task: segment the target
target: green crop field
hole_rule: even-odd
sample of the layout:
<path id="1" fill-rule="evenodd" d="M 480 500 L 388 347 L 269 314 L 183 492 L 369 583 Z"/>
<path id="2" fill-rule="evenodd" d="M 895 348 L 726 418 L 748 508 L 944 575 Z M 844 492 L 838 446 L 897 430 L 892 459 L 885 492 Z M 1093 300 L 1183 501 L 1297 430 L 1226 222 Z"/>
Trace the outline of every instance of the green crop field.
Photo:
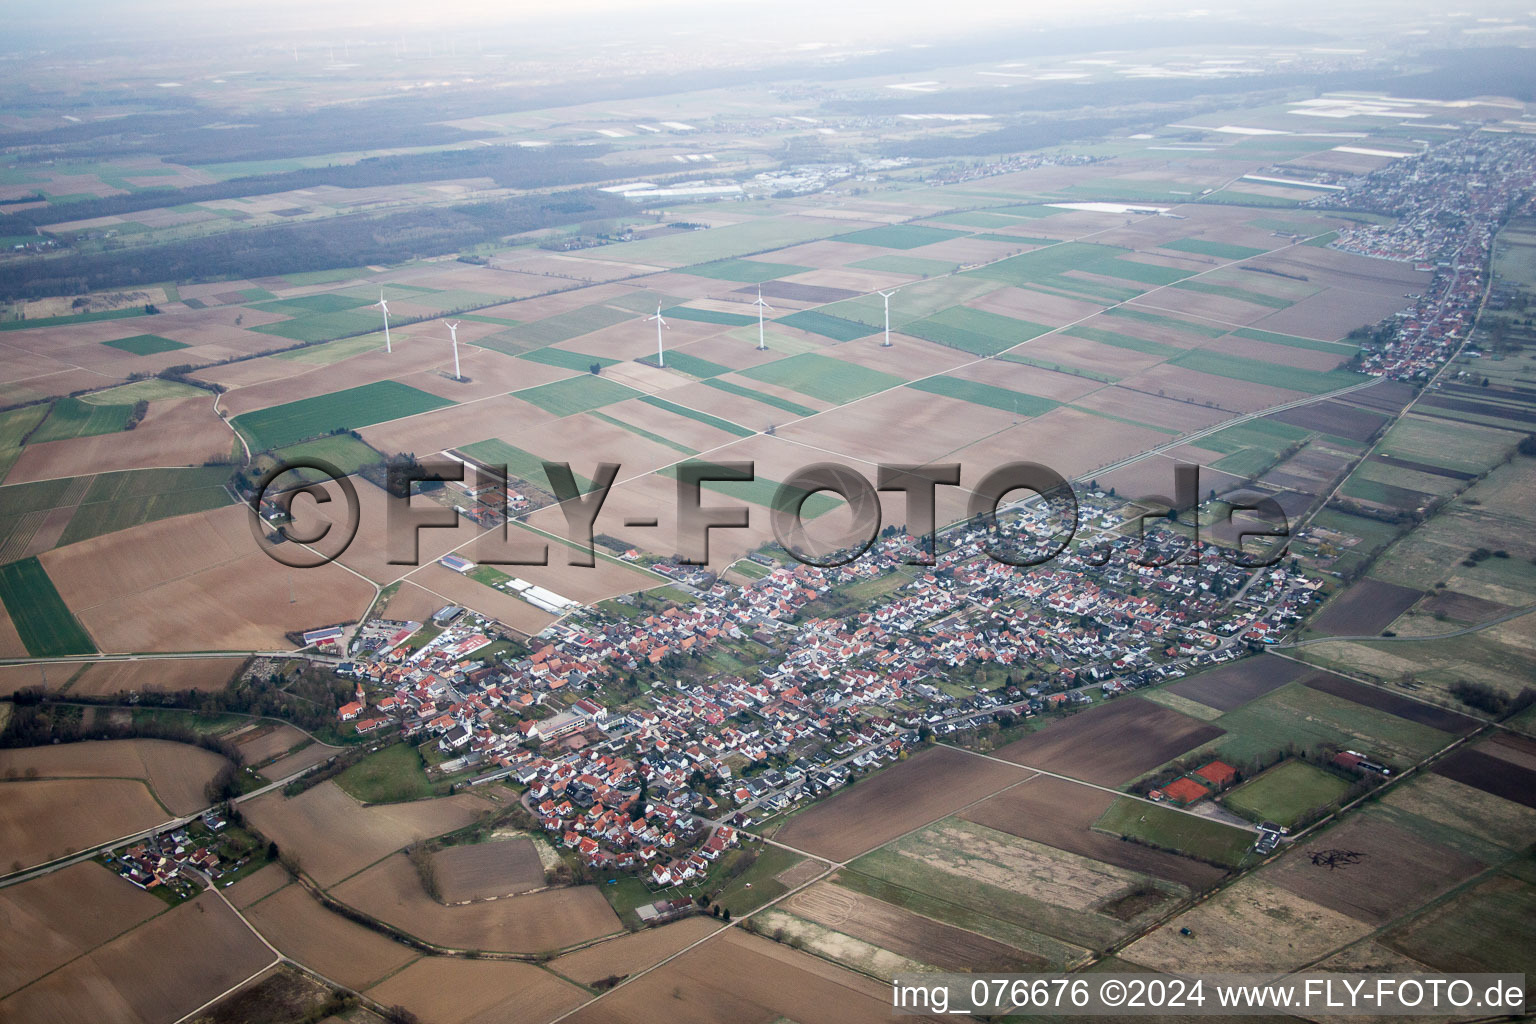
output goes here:
<path id="1" fill-rule="evenodd" d="M 92 405 L 73 398 L 61 398 L 55 402 L 43 422 L 27 439 L 29 444 L 120 432 L 124 429 L 133 409 L 133 405 Z"/>
<path id="2" fill-rule="evenodd" d="M 759 475 L 750 481 L 724 480 L 704 480 L 700 482 L 701 489 L 710 491 L 770 508 L 782 483 Z M 801 519 L 808 521 L 829 512 L 843 504 L 842 499 L 834 496 L 832 492 L 812 492 L 804 501 L 801 512 Z M 670 466 L 659 470 L 661 474 L 675 479 L 677 475 L 677 466 Z M 795 499 L 805 492 L 792 488 L 786 494 Z"/>
<path id="3" fill-rule="evenodd" d="M 815 353 L 805 353 L 741 371 L 741 375 L 767 383 L 783 386 L 820 400 L 841 404 L 903 384 L 903 378 Z"/>
<path id="4" fill-rule="evenodd" d="M 696 450 L 669 438 L 608 415 L 600 411 L 590 411 L 587 415 L 678 452 L 686 456 L 696 454 Z"/>
<path id="5" fill-rule="evenodd" d="M 953 213 L 938 215 L 930 219 L 942 223 L 974 228 L 999 228 L 1017 225 L 1019 220 L 1011 216 L 985 211 L 962 211 Z"/>
<path id="6" fill-rule="evenodd" d="M 1096 265 L 1130 252 L 1120 247 L 1080 242 L 1065 242 L 1015 256 L 965 273 L 1017 285 L 1028 283 L 1074 270 L 1096 272 Z"/>
<path id="7" fill-rule="evenodd" d="M 1063 274 L 1046 276 L 1022 286 L 1026 289 L 1096 302 L 1101 305 L 1123 302 L 1143 294 L 1146 289 L 1114 285 L 1101 281 L 1092 281 Z"/>
<path id="8" fill-rule="evenodd" d="M 691 275 L 726 281 L 744 283 L 760 283 L 808 272 L 815 268 L 745 259 L 730 259 L 685 268 L 685 272 Z"/>
<path id="9" fill-rule="evenodd" d="M 1219 717 L 1215 722 L 1228 733 L 1202 748 L 1239 767 L 1266 759 L 1292 742 L 1301 748 L 1324 743 L 1360 751 L 1388 763 L 1399 765 L 1414 763 L 1452 741 L 1451 734 L 1292 682 Z"/>
<path id="10" fill-rule="evenodd" d="M 698 378 L 708 378 L 731 372 L 733 368 L 680 351 L 665 353 L 665 367 Z M 657 365 L 654 357 L 648 356 L 638 361 L 650 365 Z"/>
<path id="11" fill-rule="evenodd" d="M 1229 867 L 1240 866 L 1254 842 L 1254 834 L 1233 826 L 1166 807 L 1121 797 L 1109 806 L 1093 827 L 1098 830 L 1121 836 L 1126 836 L 1153 846 L 1186 854 L 1196 858 Z"/>
<path id="12" fill-rule="evenodd" d="M 548 477 L 543 465 L 545 460 L 537 455 L 507 443 L 496 437 L 459 447 L 458 451 L 471 458 L 491 466 L 506 466 L 510 477 L 553 493 Z M 589 482 L 583 482 L 578 476 L 577 481 L 584 489 Z"/>
<path id="13" fill-rule="evenodd" d="M 1194 281 L 1182 281 L 1174 285 L 1178 289 L 1261 305 L 1276 309 L 1287 309 L 1293 304 L 1292 300 L 1232 286 L 1200 280 Z"/>
<path id="14" fill-rule="evenodd" d="M 566 379 L 515 392 L 513 396 L 559 416 L 571 415 L 637 397 L 640 393 L 629 387 L 601 377 L 588 374 L 584 376 Z"/>
<path id="15" fill-rule="evenodd" d="M 1510 448 L 1513 440 L 1508 432 L 1470 424 L 1408 416 L 1398 421 L 1383 437 L 1378 451 L 1412 461 L 1419 461 L 1463 472 L 1479 473 L 1498 462 Z"/>
<path id="16" fill-rule="evenodd" d="M 1225 428 L 1201 439 L 1200 446 L 1221 453 L 1233 453 L 1246 448 L 1258 448 L 1275 453 L 1308 436 L 1308 431 L 1303 428 L 1275 420 L 1256 419 Z"/>
<path id="17" fill-rule="evenodd" d="M 1106 330 L 1081 326 L 1067 328 L 1063 333 L 1072 336 L 1094 341 L 1099 343 L 1161 357 L 1165 359 L 1179 354 L 1186 350 L 1178 347 Z"/>
<path id="18" fill-rule="evenodd" d="M 751 390 L 731 382 L 711 379 L 704 382 L 709 386 L 733 395 L 769 405 L 796 416 L 803 417 L 814 415 L 818 410 L 776 396 Z"/>
<path id="19" fill-rule="evenodd" d="M 589 373 L 591 366 L 607 367 L 617 364 L 617 360 L 559 348 L 546 347 L 519 354 L 516 358 L 547 365 Z"/>
<path id="20" fill-rule="evenodd" d="M 152 334 L 142 334 L 105 342 L 105 345 L 140 356 L 181 349 L 190 347 L 184 343 Z"/>
<path id="21" fill-rule="evenodd" d="M 37 426 L 51 410 L 47 404 L 37 404 L 0 412 L 0 449 L 12 449 L 19 448 L 23 438 Z"/>
<path id="22" fill-rule="evenodd" d="M 767 251 L 830 236 L 841 227 L 830 220 L 804 220 L 785 217 L 766 217 L 761 219 L 702 230 L 690 231 L 604 246 L 601 250 L 601 259 L 677 267 L 738 257 Z"/>
<path id="23" fill-rule="evenodd" d="M 1230 791 L 1223 798 L 1224 805 L 1256 821 L 1270 820 L 1288 828 L 1304 816 L 1339 800 L 1349 790 L 1349 784 L 1340 777 L 1304 761 L 1288 760 Z"/>
<path id="24" fill-rule="evenodd" d="M 192 397 L 203 397 L 212 400 L 210 392 L 188 384 L 156 378 L 149 378 L 80 396 L 80 400 L 90 405 L 131 405 L 141 400 L 152 402 Z"/>
<path id="25" fill-rule="evenodd" d="M 94 653 L 96 649 L 89 636 L 66 605 L 36 557 L 31 557 L 0 567 L 0 597 L 29 654 L 35 658 Z"/>
<path id="26" fill-rule="evenodd" d="M 347 336 L 382 330 L 380 318 L 360 312 L 348 310 L 328 313 L 316 313 L 297 317 L 293 319 L 247 328 L 255 332 L 306 342 L 322 342 Z"/>
<path id="27" fill-rule="evenodd" d="M 254 451 L 281 447 L 324 434 L 367 426 L 452 405 L 451 401 L 394 381 L 386 380 L 242 414 L 229 422 L 246 436 Z"/>
<path id="28" fill-rule="evenodd" d="M 890 254 L 876 257 L 851 264 L 853 268 L 926 277 L 937 277 L 954 272 L 958 268 L 958 263 L 927 258 Z"/>
<path id="29" fill-rule="evenodd" d="M 998 289 L 999 283 L 969 274 L 927 279 L 902 286 L 890 302 L 890 322 L 893 330 L 902 330 L 906 324 L 928 317 L 951 307 L 964 304 Z M 867 295 L 841 301 L 822 308 L 821 312 L 867 325 L 875 332 L 884 328 L 885 304 L 879 295 Z"/>
<path id="30" fill-rule="evenodd" d="M 347 768 L 336 777 L 336 784 L 356 799 L 368 804 L 392 803 L 423 799 L 435 795 L 434 787 L 427 777 L 420 753 L 410 744 L 402 742 L 373 753 Z"/>
<path id="31" fill-rule="evenodd" d="M 1325 393 L 1358 384 L 1367 379 L 1363 375 L 1348 371 L 1318 371 L 1267 363 L 1240 356 L 1207 350 L 1192 350 L 1169 361 L 1190 370 L 1238 380 L 1315 394 Z"/>
<path id="32" fill-rule="evenodd" d="M 783 326 L 792 327 L 831 338 L 836 341 L 845 342 L 868 336 L 875 331 L 871 326 L 813 310 L 804 310 L 780 318 L 773 322 Z"/>
<path id="33" fill-rule="evenodd" d="M 887 225 L 836 236 L 836 241 L 905 250 L 965 236 L 968 232 L 913 225 Z"/>
<path id="34" fill-rule="evenodd" d="M 251 306 L 254 310 L 277 313 L 296 317 L 315 314 L 343 312 L 367 305 L 376 300 L 371 296 L 348 295 L 337 293 L 326 293 L 258 303 Z"/>
<path id="35" fill-rule="evenodd" d="M 1154 286 L 1165 286 L 1182 280 L 1190 276 L 1194 272 L 1185 269 L 1140 262 L 1129 259 L 1110 258 L 1080 269 L 1086 272 L 1102 275 Z"/>
<path id="36" fill-rule="evenodd" d="M 537 321 L 523 324 L 492 336 L 498 338 L 505 337 L 515 348 L 502 350 L 511 354 L 554 344 L 637 318 L 635 313 L 611 308 L 605 305 L 589 305 Z M 475 343 L 484 347 L 499 348 L 494 344 L 489 344 L 491 339 L 483 339 Z"/>
<path id="37" fill-rule="evenodd" d="M 1121 318 L 1145 324 L 1177 330 L 1194 335 L 1209 338 L 1220 338 L 1229 332 L 1227 328 L 1212 326 L 1192 321 L 1121 306 L 1104 311 L 1104 316 Z"/>
<path id="38" fill-rule="evenodd" d="M 1028 417 L 1039 416 L 1059 406 L 1060 402 L 1009 389 L 950 376 L 938 376 L 925 379 L 906 385 L 911 388 L 929 393 L 946 396 Z"/>
<path id="39" fill-rule="evenodd" d="M 697 421 L 740 437 L 753 436 L 756 432 L 733 422 L 650 395 L 642 395 L 640 401 L 662 410 Z"/>
<path id="40" fill-rule="evenodd" d="M 272 454 L 277 460 L 294 460 L 304 458 L 316 458 L 330 463 L 344 473 L 354 473 L 366 466 L 382 461 L 383 456 L 365 443 L 347 434 L 324 436 L 275 450 Z"/>
<path id="41" fill-rule="evenodd" d="M 1160 248 L 1176 251 L 1205 255 L 1227 260 L 1242 260 L 1263 254 L 1266 250 L 1253 248 L 1201 238 L 1186 238 L 1174 242 L 1162 244 Z"/>
<path id="42" fill-rule="evenodd" d="M 907 324 L 901 329 L 905 333 L 977 355 L 994 355 L 1048 332 L 1051 328 L 1027 321 L 961 306 L 952 306 L 924 319 Z"/>
<path id="43" fill-rule="evenodd" d="M 156 520 L 219 508 L 234 501 L 224 484 L 230 473 L 229 467 L 210 467 L 134 470 L 100 474 L 95 477 L 58 541 L 61 546 Z"/>
<path id="44" fill-rule="evenodd" d="M 133 307 L 128 309 L 124 309 L 82 314 L 71 316 L 58 316 L 0 322 L 0 331 L 19 330 L 42 327 L 67 325 L 108 320 L 124 319 L 148 315 L 142 307 Z"/>
<path id="45" fill-rule="evenodd" d="M 679 305 L 663 309 L 663 318 L 685 320 L 728 326 L 756 325 L 758 318 L 754 315 L 749 315 L 694 308 Z"/>
<path id="46" fill-rule="evenodd" d="M 1284 346 L 1314 351 L 1337 353 L 1342 361 L 1357 351 L 1357 346 L 1349 342 L 1339 342 L 1311 339 L 1247 328 L 1241 328 L 1231 332 L 1233 336 Z"/>

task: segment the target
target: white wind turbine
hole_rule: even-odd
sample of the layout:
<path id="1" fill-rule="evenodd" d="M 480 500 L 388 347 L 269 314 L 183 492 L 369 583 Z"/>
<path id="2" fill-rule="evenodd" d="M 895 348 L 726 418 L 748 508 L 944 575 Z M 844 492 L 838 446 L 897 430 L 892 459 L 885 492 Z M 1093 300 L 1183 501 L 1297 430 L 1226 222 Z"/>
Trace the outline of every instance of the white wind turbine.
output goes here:
<path id="1" fill-rule="evenodd" d="M 759 308 L 759 340 L 758 351 L 766 350 L 764 330 L 764 312 L 774 309 L 763 300 L 760 285 L 758 291 L 757 298 L 753 304 Z"/>
<path id="2" fill-rule="evenodd" d="M 663 340 L 662 329 L 669 327 L 661 314 L 661 306 L 659 302 L 655 315 L 646 318 L 646 322 L 655 321 L 657 325 L 658 363 L 658 367 L 664 367 L 664 361 Z"/>
<path id="3" fill-rule="evenodd" d="M 373 304 L 382 310 L 384 331 L 386 340 L 386 352 L 391 354 L 392 350 L 389 331 L 388 310 L 387 302 L 381 287 L 379 303 Z"/>
<path id="4" fill-rule="evenodd" d="M 455 368 L 454 379 L 462 381 L 462 376 L 460 372 L 459 355 L 457 344 L 456 331 L 461 322 L 450 322 L 444 321 L 450 332 L 453 347 L 454 363 Z"/>
<path id="5" fill-rule="evenodd" d="M 896 294 L 899 289 L 894 289 L 890 292 L 878 292 L 882 297 L 884 301 L 884 338 L 882 347 L 891 347 L 890 332 L 889 309 L 889 299 Z"/>

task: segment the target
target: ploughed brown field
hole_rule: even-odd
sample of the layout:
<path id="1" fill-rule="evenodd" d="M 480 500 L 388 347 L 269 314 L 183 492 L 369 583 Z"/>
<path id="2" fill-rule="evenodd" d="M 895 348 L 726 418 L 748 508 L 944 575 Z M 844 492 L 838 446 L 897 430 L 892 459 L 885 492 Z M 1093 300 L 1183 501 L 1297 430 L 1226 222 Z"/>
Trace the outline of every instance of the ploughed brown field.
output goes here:
<path id="1" fill-rule="evenodd" d="M 70 684 L 69 693 L 83 696 L 114 696 L 121 692 L 172 692 L 184 690 L 194 690 L 207 692 L 224 690 L 245 659 L 239 658 L 208 658 L 129 662 L 99 662 L 90 666 Z"/>
<path id="2" fill-rule="evenodd" d="M 1043 966 L 1043 960 L 978 933 L 938 922 L 885 902 L 829 883 L 819 883 L 791 897 L 783 906 L 792 913 L 905 957 L 950 971 L 1026 971 Z"/>
<path id="3" fill-rule="evenodd" d="M 238 909 L 244 909 L 287 885 L 290 880 L 286 870 L 277 863 L 272 863 L 248 875 L 222 891 L 226 898 Z"/>
<path id="4" fill-rule="evenodd" d="M 548 964 L 551 969 L 580 983 L 589 985 L 610 977 L 625 977 L 652 966 L 725 926 L 708 916 L 692 916 L 672 923 L 607 940 L 555 959 Z"/>
<path id="5" fill-rule="evenodd" d="M 163 911 L 165 903 L 95 863 L 82 863 L 0 890 L 0 998 L 10 993 Z"/>
<path id="6" fill-rule="evenodd" d="M 539 855 L 531 840 L 524 837 L 449 847 L 432 855 L 442 901 L 449 904 L 518 894 L 545 886 L 545 875 Z"/>
<path id="7" fill-rule="evenodd" d="M 39 779 L 57 778 L 144 779 L 162 804 L 174 815 L 188 815 L 209 805 L 203 788 L 226 762 L 221 756 L 197 746 L 156 739 L 133 739 L 62 744 L 0 751 L 0 778 L 17 778 L 33 774 Z"/>
<path id="8" fill-rule="evenodd" d="M 1185 752 L 1225 733 L 1219 727 L 1131 696 L 1113 701 L 1110 706 L 1055 722 L 994 752 L 997 757 L 1100 785 L 1118 786 L 1135 778 Z"/>
<path id="9" fill-rule="evenodd" d="M 1487 866 L 1476 859 L 1377 819 L 1359 816 L 1316 835 L 1299 850 L 1292 851 L 1268 877 L 1273 882 L 1317 904 L 1373 925 L 1380 925 L 1456 886 Z M 1326 854 L 1340 850 L 1358 855 L 1358 863 L 1344 864 Z"/>
<path id="10" fill-rule="evenodd" d="M 1505 799 L 1536 808 L 1536 741 L 1514 735 L 1499 735 L 1471 749 L 1463 748 L 1437 764 L 1432 770 L 1437 774 Z"/>
<path id="11" fill-rule="evenodd" d="M 41 1023 L 82 1021 L 153 1022 L 175 1021 L 261 969 L 275 957 L 216 894 L 206 893 L 94 949 L 0 1001 L 0 1019 Z"/>
<path id="12" fill-rule="evenodd" d="M 1316 672 L 1302 681 L 1307 687 L 1355 702 L 1428 727 L 1455 734 L 1470 732 L 1479 725 L 1478 721 L 1450 710 L 1429 705 L 1327 672 Z"/>
<path id="13" fill-rule="evenodd" d="M 988 799 L 960 814 L 966 820 L 1075 854 L 1179 883 L 1197 891 L 1210 887 L 1226 873 L 1221 868 L 1093 830 L 1092 826 L 1118 797 L 1109 792 L 1062 779 L 1042 775 Z"/>
<path id="14" fill-rule="evenodd" d="M 252 826 L 277 843 L 280 849 L 299 857 L 303 872 L 327 887 L 415 841 L 466 827 L 492 806 L 479 798 L 465 794 L 406 803 L 364 807 L 328 780 L 288 800 L 277 791 L 241 805 Z"/>
<path id="15" fill-rule="evenodd" d="M 8 872 L 54 860 L 74 852 L 154 827 L 172 817 L 159 806 L 142 781 L 131 779 L 68 779 L 0 782 L 0 869 Z"/>
<path id="16" fill-rule="evenodd" d="M 838 862 L 848 861 L 892 839 L 952 813 L 973 802 L 1030 777 L 1028 772 L 952 748 L 936 746 L 927 749 L 890 768 L 884 769 L 796 816 L 774 835 L 775 841 Z"/>
<path id="17" fill-rule="evenodd" d="M 532 964 L 503 961 L 477 961 L 451 958 L 425 957 L 366 992 L 369 997 L 386 1006 L 403 1006 L 422 1020 L 438 1024 L 543 1024 L 590 999 L 585 991 Z"/>
<path id="18" fill-rule="evenodd" d="M 248 507 L 230 506 L 218 510 L 157 521 L 46 552 L 41 557 L 57 590 L 101 648 L 107 651 L 273 649 L 287 646 L 286 632 L 355 618 L 373 596 L 372 586 L 335 564 L 307 570 L 287 569 L 257 549 L 250 533 Z M 273 600 L 273 595 L 288 593 L 291 582 L 294 601 Z"/>
<path id="19" fill-rule="evenodd" d="M 1168 687 L 1170 691 L 1221 711 L 1230 711 L 1278 688 L 1309 671 L 1307 666 L 1278 657 L 1262 657 L 1242 659 L 1176 682 Z"/>
<path id="20" fill-rule="evenodd" d="M 1339 636 L 1373 635 L 1384 629 L 1423 596 L 1422 591 L 1367 577 L 1357 583 L 1330 603 L 1311 625 L 1320 633 Z"/>
<path id="21" fill-rule="evenodd" d="M 340 901 L 429 942 L 449 948 L 535 953 L 554 951 L 622 930 L 621 924 L 603 896 L 592 886 L 552 889 L 510 898 L 450 907 L 437 902 L 426 893 L 416 870 L 402 853 L 381 862 L 335 888 L 332 893 Z"/>
<path id="22" fill-rule="evenodd" d="M 326 909 L 299 885 L 290 884 L 276 893 L 258 901 L 242 912 L 271 944 L 296 961 L 346 986 L 360 989 L 388 975 L 417 955 L 411 948 Z"/>
<path id="23" fill-rule="evenodd" d="M 800 1024 L 889 1024 L 891 1017 L 889 987 L 801 952 L 731 929 L 659 968 L 616 989 L 567 1019 L 573 1024 L 766 1024 L 787 1019 Z"/>

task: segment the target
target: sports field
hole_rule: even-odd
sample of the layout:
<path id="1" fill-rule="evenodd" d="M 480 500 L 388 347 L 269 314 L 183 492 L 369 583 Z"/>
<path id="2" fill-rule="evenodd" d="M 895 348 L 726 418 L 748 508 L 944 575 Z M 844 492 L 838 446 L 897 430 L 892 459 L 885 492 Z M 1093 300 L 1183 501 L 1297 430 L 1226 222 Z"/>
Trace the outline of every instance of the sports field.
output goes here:
<path id="1" fill-rule="evenodd" d="M 253 450 L 267 450 L 337 431 L 359 428 L 452 405 L 451 401 L 394 381 L 386 380 L 250 412 L 236 417 L 230 422 L 246 436 Z"/>
<path id="2" fill-rule="evenodd" d="M 66 605 L 35 556 L 0 567 L 0 597 L 30 655 L 41 657 L 94 653 L 96 648 L 89 636 Z"/>
<path id="3" fill-rule="evenodd" d="M 1303 761 L 1289 760 L 1232 790 L 1222 798 L 1226 806 L 1256 820 L 1267 819 L 1288 827 L 1307 814 L 1339 800 L 1349 789 L 1348 783 L 1336 775 Z"/>

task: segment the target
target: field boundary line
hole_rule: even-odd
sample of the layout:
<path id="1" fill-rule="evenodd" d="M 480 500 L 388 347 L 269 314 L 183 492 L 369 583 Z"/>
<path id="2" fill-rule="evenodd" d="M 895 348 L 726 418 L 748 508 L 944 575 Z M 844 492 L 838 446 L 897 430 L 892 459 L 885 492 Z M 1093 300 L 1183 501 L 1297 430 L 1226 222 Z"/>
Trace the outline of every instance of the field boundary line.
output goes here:
<path id="1" fill-rule="evenodd" d="M 1036 767 L 1006 760 L 995 756 L 946 743 L 940 741 L 938 745 L 962 751 L 973 756 L 1029 769 L 1043 775 L 1095 789 L 1121 797 L 1127 798 L 1163 809 L 1172 810 L 1204 821 L 1225 825 L 1245 831 L 1255 832 L 1256 828 L 1252 826 L 1246 828 L 1169 804 L 1156 802 L 1142 796 Z"/>

